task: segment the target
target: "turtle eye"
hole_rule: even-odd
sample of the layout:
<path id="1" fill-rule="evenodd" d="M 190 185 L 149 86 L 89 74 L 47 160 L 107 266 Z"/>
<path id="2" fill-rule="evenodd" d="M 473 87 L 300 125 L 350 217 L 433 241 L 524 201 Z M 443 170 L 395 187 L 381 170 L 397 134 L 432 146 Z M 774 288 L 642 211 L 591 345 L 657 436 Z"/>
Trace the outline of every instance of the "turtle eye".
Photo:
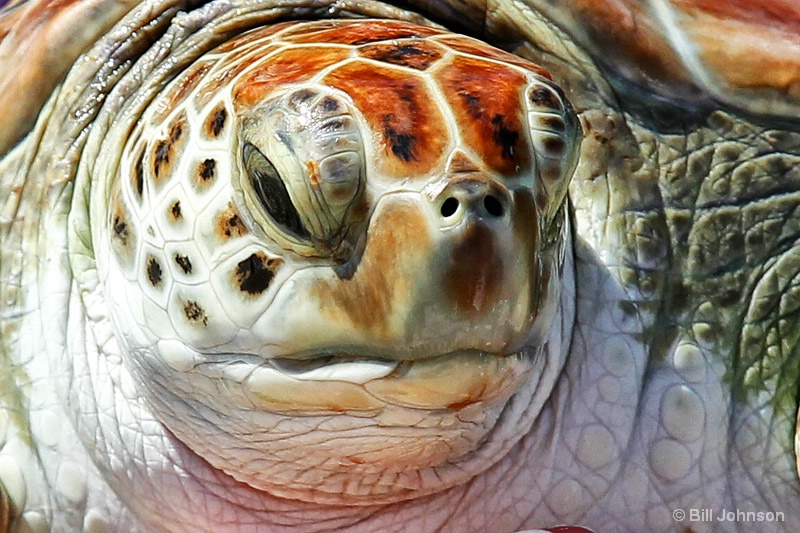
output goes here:
<path id="1" fill-rule="evenodd" d="M 310 240 L 310 235 L 293 203 L 288 191 L 276 168 L 260 150 L 247 141 L 243 147 L 243 162 L 257 199 L 276 224 L 289 233 L 297 237 Z"/>

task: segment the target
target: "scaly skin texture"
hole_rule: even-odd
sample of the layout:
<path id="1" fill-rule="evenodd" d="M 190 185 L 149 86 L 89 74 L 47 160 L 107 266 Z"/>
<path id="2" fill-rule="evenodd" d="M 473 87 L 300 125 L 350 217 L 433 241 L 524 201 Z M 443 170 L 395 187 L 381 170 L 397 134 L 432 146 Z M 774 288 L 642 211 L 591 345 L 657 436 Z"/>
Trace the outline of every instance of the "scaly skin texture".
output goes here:
<path id="1" fill-rule="evenodd" d="M 790 531 L 800 516 L 794 449 L 798 372 L 796 295 L 798 219 L 800 136 L 792 128 L 768 126 L 770 121 L 747 119 L 734 109 L 646 108 L 636 94 L 615 92 L 587 54 L 532 10 L 501 4 L 485 22 L 485 39 L 500 41 L 548 69 L 565 90 L 581 120 L 584 138 L 570 193 L 572 220 L 554 326 L 548 334 L 547 357 L 562 363 L 542 368 L 541 382 L 554 382 L 552 390 L 537 388 L 535 383 L 513 398 L 505 413 L 536 411 L 526 435 L 494 465 L 465 483 L 435 494 L 386 505 L 330 506 L 273 497 L 232 480 L 186 448 L 159 422 L 119 357 L 112 356 L 116 342 L 98 293 L 80 289 L 93 274 L 90 236 L 83 231 L 81 186 L 89 171 L 73 169 L 76 159 L 94 163 L 100 143 L 80 133 L 91 123 L 97 136 L 116 118 L 113 112 L 77 105 L 96 100 L 81 76 L 95 76 L 88 67 L 78 71 L 56 101 L 49 103 L 28 139 L 0 162 L 2 339 L 0 367 L 0 480 L 12 503 L 12 530 L 93 531 L 327 531 L 505 531 L 579 523 L 600 531 Z M 690 510 L 703 508 L 718 516 L 722 510 L 782 513 L 779 522 L 690 521 Z M 227 7 L 216 6 L 201 15 L 194 12 L 173 29 L 176 42 Z M 322 17 L 330 6 L 320 3 L 316 13 L 285 11 L 283 16 Z M 163 49 L 145 63 L 157 66 L 173 50 Z M 371 15 L 399 15 L 389 9 L 372 7 Z M 110 102 L 129 94 L 135 87 L 123 86 Z M 677 508 L 687 513 L 685 521 L 674 519 Z M 73 249 L 86 251 L 68 257 L 68 238 Z"/>

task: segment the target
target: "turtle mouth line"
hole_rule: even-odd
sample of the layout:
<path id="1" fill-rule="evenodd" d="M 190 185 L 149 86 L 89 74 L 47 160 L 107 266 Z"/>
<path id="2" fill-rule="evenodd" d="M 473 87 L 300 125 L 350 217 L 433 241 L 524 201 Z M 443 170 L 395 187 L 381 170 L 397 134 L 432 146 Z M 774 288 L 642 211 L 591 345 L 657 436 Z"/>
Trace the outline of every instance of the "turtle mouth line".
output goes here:
<path id="1" fill-rule="evenodd" d="M 267 363 L 277 370 L 298 380 L 313 381 L 340 381 L 363 384 L 375 379 L 392 378 L 401 378 L 416 364 L 441 359 L 502 357 L 523 357 L 523 352 L 508 354 L 498 354 L 476 350 L 463 350 L 447 353 L 409 359 L 362 355 L 336 354 L 323 355 L 310 358 L 270 358 Z"/>
<path id="2" fill-rule="evenodd" d="M 274 358 L 268 361 L 269 366 L 295 379 L 307 381 L 341 381 L 360 384 L 366 383 L 374 379 L 381 379 L 398 372 L 405 363 L 401 361 L 360 356 L 326 355 L 309 359 Z"/>
<path id="3" fill-rule="evenodd" d="M 533 352 L 527 349 L 509 355 L 495 354 L 474 350 L 466 350 L 410 360 L 392 360 L 381 357 L 326 355 L 304 359 L 275 358 L 258 362 L 251 360 L 228 361 L 211 372 L 232 386 L 233 397 L 242 408 L 262 410 L 282 414 L 312 414 L 379 411 L 391 405 L 425 410 L 458 409 L 480 402 L 489 402 L 509 397 L 529 376 L 534 364 Z"/>

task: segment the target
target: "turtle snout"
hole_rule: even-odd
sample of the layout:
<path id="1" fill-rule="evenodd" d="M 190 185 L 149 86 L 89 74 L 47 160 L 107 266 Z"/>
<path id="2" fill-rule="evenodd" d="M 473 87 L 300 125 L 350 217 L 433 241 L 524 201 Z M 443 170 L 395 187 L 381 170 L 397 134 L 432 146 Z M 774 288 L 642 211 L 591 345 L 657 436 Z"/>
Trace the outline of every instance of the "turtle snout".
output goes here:
<path id="1" fill-rule="evenodd" d="M 493 180 L 473 177 L 450 181 L 432 200 L 437 213 L 438 221 L 442 228 L 451 228 L 458 225 L 466 219 L 475 219 L 492 224 L 508 224 L 510 219 L 509 212 L 511 203 L 507 189 Z"/>
<path id="2" fill-rule="evenodd" d="M 449 174 L 444 180 L 432 183 L 426 192 L 430 203 L 433 226 L 432 241 L 437 245 L 427 272 L 434 287 L 437 301 L 427 304 L 428 316 L 434 306 L 452 321 L 461 321 L 459 326 L 469 331 L 479 324 L 480 328 L 499 313 L 505 313 L 509 320 L 519 326 L 518 330 L 508 332 L 503 338 L 503 343 L 515 337 L 525 326 L 516 314 L 525 315 L 518 310 L 527 306 L 526 295 L 520 293 L 520 287 L 529 286 L 531 269 L 528 261 L 534 254 L 521 252 L 526 243 L 520 240 L 518 233 L 520 216 L 510 191 L 502 182 L 480 172 Z"/>

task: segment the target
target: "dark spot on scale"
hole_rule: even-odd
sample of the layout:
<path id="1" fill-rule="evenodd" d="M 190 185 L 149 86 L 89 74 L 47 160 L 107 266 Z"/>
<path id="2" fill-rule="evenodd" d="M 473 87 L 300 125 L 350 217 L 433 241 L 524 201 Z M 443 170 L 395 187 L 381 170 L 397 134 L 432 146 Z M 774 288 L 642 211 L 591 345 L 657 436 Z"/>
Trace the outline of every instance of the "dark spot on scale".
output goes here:
<path id="1" fill-rule="evenodd" d="M 339 102 L 335 99 L 330 97 L 325 97 L 318 105 L 318 110 L 324 113 L 332 113 L 338 110 L 340 106 Z"/>
<path id="2" fill-rule="evenodd" d="M 159 178 L 163 167 L 168 166 L 174 155 L 174 146 L 181 138 L 183 134 L 183 127 L 181 122 L 177 122 L 170 128 L 169 137 L 165 140 L 161 140 L 156 144 L 153 162 L 153 171 L 156 178 Z"/>
<path id="3" fill-rule="evenodd" d="M 530 99 L 531 103 L 539 107 L 545 107 L 553 109 L 560 109 L 560 103 L 552 91 L 543 87 L 539 87 L 530 92 Z"/>
<path id="4" fill-rule="evenodd" d="M 119 197 L 119 189 L 114 193 L 116 197 L 113 201 L 113 213 L 111 221 L 111 245 L 119 264 L 128 270 L 135 267 L 134 251 L 136 242 L 136 226 L 130 221 L 130 215 L 125 206 Z"/>
<path id="5" fill-rule="evenodd" d="M 213 159 L 205 159 L 200 165 L 198 174 L 200 178 L 201 183 L 206 184 L 210 184 L 214 180 L 216 172 L 216 161 Z"/>
<path id="6" fill-rule="evenodd" d="M 172 205 L 170 208 L 170 213 L 173 219 L 177 221 L 178 220 L 182 218 L 182 214 L 180 201 L 176 200 Z"/>
<path id="7" fill-rule="evenodd" d="M 292 94 L 289 100 L 289 106 L 294 110 L 298 111 L 312 99 L 318 95 L 318 91 L 313 90 L 309 89 L 301 89 Z"/>
<path id="8" fill-rule="evenodd" d="M 385 135 L 390 142 L 392 153 L 397 157 L 404 161 L 409 162 L 416 159 L 414 152 L 414 145 L 416 142 L 416 138 L 412 135 L 408 133 L 398 133 L 392 129 L 387 127 L 385 130 Z"/>
<path id="9" fill-rule="evenodd" d="M 566 128 L 564 121 L 561 117 L 555 116 L 544 116 L 539 119 L 540 126 L 543 128 L 548 129 L 555 132 L 564 132 Z"/>
<path id="10" fill-rule="evenodd" d="M 241 291 L 253 295 L 260 294 L 268 288 L 274 276 L 274 269 L 278 260 L 270 259 L 261 253 L 253 253 L 249 257 L 238 263 L 234 275 L 235 280 Z"/>
<path id="11" fill-rule="evenodd" d="M 410 112 L 415 113 L 418 111 L 419 107 L 417 100 L 419 96 L 418 94 L 418 90 L 412 83 L 405 83 L 398 87 L 397 95 L 401 101 L 407 105 Z"/>
<path id="12" fill-rule="evenodd" d="M 543 141 L 544 145 L 549 153 L 553 155 L 559 155 L 563 153 L 565 149 L 565 143 L 563 139 L 558 137 L 553 137 L 547 136 Z"/>
<path id="13" fill-rule="evenodd" d="M 159 177 L 162 166 L 169 163 L 169 155 L 171 144 L 167 141 L 161 140 L 156 145 L 153 169 L 155 176 Z"/>
<path id="14" fill-rule="evenodd" d="M 223 241 L 236 237 L 240 237 L 249 233 L 249 231 L 240 218 L 232 203 L 229 202 L 227 208 L 218 215 L 216 222 L 216 229 L 218 237 Z"/>
<path id="15" fill-rule="evenodd" d="M 515 155 L 515 146 L 519 138 L 519 132 L 510 129 L 505 125 L 505 121 L 502 115 L 498 114 L 493 117 L 492 122 L 494 129 L 492 138 L 494 143 L 502 149 L 502 159 L 513 159 Z"/>
<path id="16" fill-rule="evenodd" d="M 173 143 L 178 141 L 181 137 L 183 133 L 183 127 L 180 122 L 176 122 L 170 129 L 170 139 Z"/>
<path id="17" fill-rule="evenodd" d="M 397 47 L 390 51 L 388 55 L 393 58 L 405 58 L 413 56 L 418 56 L 427 55 L 431 53 L 425 50 L 418 44 L 404 44 Z"/>
<path id="18" fill-rule="evenodd" d="M 175 254 L 174 258 L 175 261 L 182 270 L 187 275 L 192 273 L 192 264 L 189 258 L 185 255 Z"/>
<path id="19" fill-rule="evenodd" d="M 115 215 L 113 222 L 113 227 L 114 235 L 118 238 L 120 242 L 123 246 L 127 246 L 128 242 L 129 234 L 128 224 L 124 221 L 120 215 Z"/>
<path id="20" fill-rule="evenodd" d="M 242 224 L 242 219 L 239 218 L 239 215 L 234 214 L 229 217 L 225 219 L 223 229 L 226 237 L 230 237 L 234 235 L 241 235 L 244 231 L 244 227 Z"/>
<path id="21" fill-rule="evenodd" d="M 138 199 L 141 200 L 143 196 L 144 180 L 144 148 L 142 148 L 137 159 L 134 170 L 134 186 Z"/>
<path id="22" fill-rule="evenodd" d="M 202 324 L 204 326 L 208 326 L 208 318 L 204 310 L 194 301 L 189 300 L 184 303 L 183 311 L 185 315 L 190 322 Z"/>
<path id="23" fill-rule="evenodd" d="M 471 117 L 478 120 L 482 119 L 484 115 L 483 108 L 480 101 L 480 98 L 470 93 L 465 89 L 461 89 L 457 92 L 464 102 Z"/>
<path id="24" fill-rule="evenodd" d="M 398 158 L 406 162 L 416 160 L 415 151 L 417 140 L 415 136 L 409 133 L 397 131 L 392 124 L 394 117 L 390 115 L 384 118 L 384 136 L 393 154 Z"/>
<path id="25" fill-rule="evenodd" d="M 205 124 L 205 131 L 207 135 L 214 138 L 218 137 L 224 128 L 227 118 L 227 111 L 222 103 L 210 114 L 210 115 Z"/>
<path id="26" fill-rule="evenodd" d="M 378 61 L 420 70 L 426 70 L 437 60 L 443 55 L 439 48 L 431 43 L 420 41 L 418 42 L 411 42 L 388 44 L 377 44 L 363 48 L 360 52 L 361 56 Z"/>
<path id="27" fill-rule="evenodd" d="M 230 237 L 235 235 L 238 236 L 243 234 L 243 229 L 244 227 L 238 214 L 232 214 L 224 220 L 223 231 L 226 236 Z"/>
<path id="28" fill-rule="evenodd" d="M 154 287 L 160 286 L 162 279 L 162 269 L 157 259 L 151 256 L 147 262 L 147 275 L 150 282 Z"/>

